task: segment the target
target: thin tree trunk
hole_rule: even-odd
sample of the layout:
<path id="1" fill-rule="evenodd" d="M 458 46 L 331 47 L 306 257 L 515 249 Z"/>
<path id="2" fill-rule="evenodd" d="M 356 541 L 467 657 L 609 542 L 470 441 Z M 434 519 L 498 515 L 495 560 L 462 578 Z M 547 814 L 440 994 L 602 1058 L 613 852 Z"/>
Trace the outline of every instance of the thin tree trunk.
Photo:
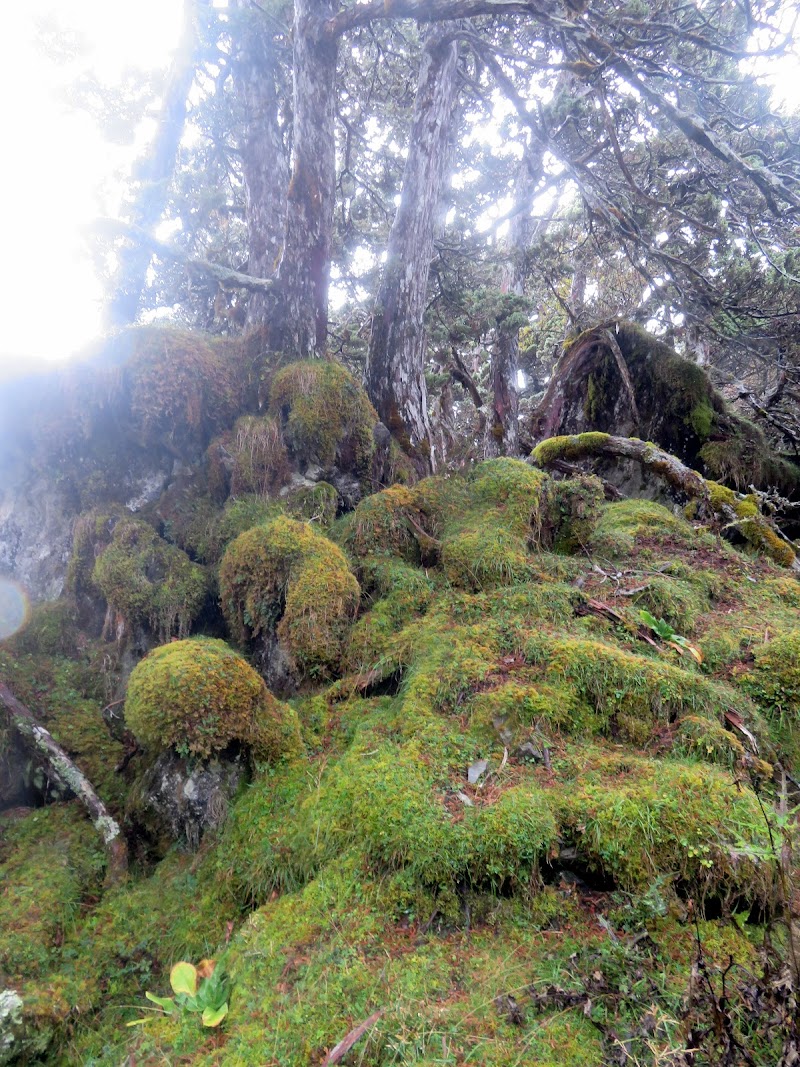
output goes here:
<path id="1" fill-rule="evenodd" d="M 138 194 L 128 213 L 128 220 L 132 225 L 149 233 L 161 219 L 167 199 L 169 184 L 173 175 L 186 118 L 187 98 L 194 78 L 198 43 L 197 26 L 197 6 L 206 0 L 184 0 L 184 22 L 181 40 L 168 75 L 158 127 L 149 157 L 141 164 Z M 124 245 L 120 250 L 114 287 L 106 313 L 107 325 L 112 327 L 127 325 L 136 319 L 153 250 L 143 241 Z"/>
<path id="2" fill-rule="evenodd" d="M 292 174 L 288 190 L 286 239 L 278 276 L 280 298 L 270 325 L 270 347 L 298 357 L 324 355 L 327 339 L 328 297 L 335 188 L 335 101 L 338 37 L 326 31 L 325 24 L 337 10 L 336 0 L 295 0 L 293 43 L 294 113 Z"/>
<path id="3" fill-rule="evenodd" d="M 519 430 L 518 425 L 519 409 L 517 385 L 519 342 L 519 327 L 500 322 L 491 354 L 490 369 L 491 411 L 486 423 L 484 452 L 487 457 L 503 455 L 513 456 L 519 453 Z M 540 174 L 533 174 L 529 160 L 521 162 L 516 184 L 518 210 L 511 220 L 507 244 L 508 258 L 503 271 L 502 290 L 505 294 L 522 296 L 524 292 L 525 272 L 525 257 L 531 241 L 533 226 L 530 216 L 530 202 Z"/>
<path id="4" fill-rule="evenodd" d="M 244 111 L 244 134 L 241 145 L 242 170 L 245 198 L 245 214 L 248 236 L 248 274 L 265 279 L 276 275 L 283 247 L 286 224 L 286 193 L 289 176 L 287 152 L 279 116 L 283 94 L 280 49 L 273 24 L 261 11 L 251 5 L 241 9 L 242 27 L 242 45 L 233 62 L 234 83 Z M 266 324 L 272 304 L 265 294 L 253 294 L 248 297 L 246 325 L 253 329 Z"/>
<path id="5" fill-rule="evenodd" d="M 386 265 L 376 300 L 366 371 L 366 389 L 379 415 L 423 474 L 435 468 L 424 371 L 426 347 L 424 320 L 430 264 L 434 247 L 434 232 L 448 154 L 447 149 L 458 84 L 458 42 L 452 39 L 453 26 L 444 24 L 430 30 L 421 65 L 400 202 L 389 238 Z"/>
<path id="6" fill-rule="evenodd" d="M 128 868 L 128 856 L 126 843 L 119 826 L 107 809 L 84 774 L 55 741 L 50 733 L 38 723 L 32 712 L 19 701 L 5 684 L 0 681 L 0 701 L 6 709 L 12 726 L 29 744 L 37 758 L 45 762 L 51 775 L 63 787 L 70 790 L 85 806 L 95 828 L 102 837 L 107 857 L 106 881 L 110 884 L 114 884 L 124 879 Z"/>

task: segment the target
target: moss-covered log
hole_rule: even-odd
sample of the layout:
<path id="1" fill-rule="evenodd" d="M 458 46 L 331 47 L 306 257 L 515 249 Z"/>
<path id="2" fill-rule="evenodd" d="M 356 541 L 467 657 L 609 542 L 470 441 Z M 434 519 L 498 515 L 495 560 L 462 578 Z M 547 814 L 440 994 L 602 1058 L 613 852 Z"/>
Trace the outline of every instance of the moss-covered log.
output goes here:
<path id="1" fill-rule="evenodd" d="M 17 699 L 5 683 L 0 682 L 0 702 L 5 708 L 14 728 L 30 746 L 36 758 L 44 761 L 50 773 L 64 787 L 72 792 L 84 805 L 96 830 L 101 835 L 107 856 L 107 883 L 112 884 L 120 882 L 126 877 L 128 866 L 128 855 L 126 842 L 119 825 L 113 818 L 89 781 L 78 767 L 55 741 L 49 731 L 39 724 L 31 711 Z"/>
<path id="2" fill-rule="evenodd" d="M 533 451 L 532 458 L 537 465 L 546 467 L 563 460 L 576 460 L 601 456 L 635 460 L 674 489 L 686 495 L 694 504 L 693 514 L 700 519 L 710 518 L 726 526 L 736 526 L 748 542 L 782 565 L 800 570 L 796 552 L 791 543 L 781 535 L 762 512 L 754 495 L 743 496 L 718 483 L 707 479 L 681 462 L 678 458 L 651 443 L 634 438 L 625 438 L 597 432 L 555 437 L 541 442 Z"/>

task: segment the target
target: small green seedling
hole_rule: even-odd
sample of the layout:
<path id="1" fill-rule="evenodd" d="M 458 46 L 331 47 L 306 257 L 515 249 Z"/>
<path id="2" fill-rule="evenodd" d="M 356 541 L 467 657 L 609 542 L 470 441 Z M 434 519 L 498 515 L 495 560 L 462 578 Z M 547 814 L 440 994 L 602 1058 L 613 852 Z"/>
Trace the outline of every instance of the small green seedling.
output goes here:
<path id="1" fill-rule="evenodd" d="M 157 996 L 148 990 L 144 996 L 166 1014 L 171 1015 L 177 1012 L 200 1014 L 203 1025 L 207 1027 L 218 1027 L 228 1012 L 230 982 L 222 967 L 217 965 L 214 960 L 205 959 L 196 967 L 185 960 L 173 965 L 170 974 L 170 982 L 175 998 Z M 128 1022 L 129 1027 L 147 1022 L 153 1016 Z"/>
<path id="2" fill-rule="evenodd" d="M 676 633 L 671 625 L 662 618 L 657 620 L 648 610 L 640 610 L 639 615 L 641 619 L 654 633 L 659 639 L 682 655 L 687 650 L 698 663 L 702 663 L 702 653 L 686 638 Z"/>

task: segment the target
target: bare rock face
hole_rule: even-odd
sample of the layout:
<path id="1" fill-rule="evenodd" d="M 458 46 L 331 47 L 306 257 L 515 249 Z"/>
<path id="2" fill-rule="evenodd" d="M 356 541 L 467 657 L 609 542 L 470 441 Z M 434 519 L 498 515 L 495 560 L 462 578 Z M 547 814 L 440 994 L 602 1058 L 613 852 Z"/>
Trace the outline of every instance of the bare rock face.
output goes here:
<path id="1" fill-rule="evenodd" d="M 168 837 L 192 851 L 196 850 L 206 832 L 220 828 L 226 820 L 230 801 L 248 775 L 247 760 L 241 753 L 226 755 L 207 761 L 189 760 L 169 751 L 162 754 L 144 774 L 136 791 L 138 798 L 134 814 L 141 817 L 148 829 L 157 837 Z"/>

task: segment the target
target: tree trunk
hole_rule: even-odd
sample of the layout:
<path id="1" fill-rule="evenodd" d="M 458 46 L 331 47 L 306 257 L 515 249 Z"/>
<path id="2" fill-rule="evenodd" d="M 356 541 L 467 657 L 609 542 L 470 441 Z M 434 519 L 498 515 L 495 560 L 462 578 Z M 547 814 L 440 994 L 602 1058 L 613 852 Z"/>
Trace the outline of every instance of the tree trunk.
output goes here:
<path id="1" fill-rule="evenodd" d="M 502 455 L 515 456 L 519 451 L 519 410 L 517 388 L 519 340 L 519 327 L 512 322 L 508 324 L 501 321 L 498 325 L 497 336 L 492 349 L 490 367 L 491 411 L 486 426 L 484 453 L 487 458 Z M 502 292 L 522 296 L 524 292 L 525 270 L 525 256 L 531 241 L 533 227 L 530 215 L 530 202 L 540 174 L 534 175 L 528 161 L 523 161 L 516 181 L 518 211 L 511 219 L 507 244 L 508 258 L 502 276 Z"/>
<path id="2" fill-rule="evenodd" d="M 293 44 L 294 117 L 292 174 L 288 190 L 286 239 L 278 276 L 279 299 L 270 328 L 270 347 L 297 358 L 324 354 L 327 340 L 328 302 L 331 244 L 335 195 L 335 109 L 338 38 L 325 30 L 325 21 L 331 19 L 337 7 L 336 0 L 295 0 Z"/>
<path id="3" fill-rule="evenodd" d="M 131 225 L 149 233 L 160 221 L 167 199 L 169 184 L 172 178 L 185 123 L 187 98 L 194 78 L 198 40 L 196 21 L 198 4 L 206 0 L 184 0 L 184 22 L 181 40 L 167 78 L 158 127 L 149 157 L 141 165 L 138 193 L 128 213 Z M 123 326 L 132 323 L 136 318 L 153 250 L 146 243 L 138 241 L 123 246 L 119 252 L 117 272 L 106 315 L 107 325 L 111 327 Z"/>
<path id="4" fill-rule="evenodd" d="M 103 839 L 107 857 L 106 883 L 114 884 L 124 879 L 127 873 L 128 861 L 127 847 L 119 825 L 112 817 L 86 777 L 55 741 L 47 730 L 37 722 L 32 712 L 19 701 L 5 684 L 0 681 L 0 701 L 6 708 L 11 724 L 32 748 L 34 757 L 45 762 L 50 773 L 60 785 L 74 793 L 86 808 L 94 826 Z"/>
<path id="5" fill-rule="evenodd" d="M 279 41 L 266 16 L 252 6 L 241 10 L 242 28 L 240 49 L 233 62 L 234 81 L 244 114 L 244 133 L 240 147 L 245 198 L 245 214 L 248 236 L 248 275 L 266 279 L 276 275 L 283 247 L 286 224 L 286 193 L 289 177 L 287 151 L 279 115 L 284 91 Z M 272 305 L 266 295 L 253 293 L 248 297 L 246 325 L 253 329 L 266 324 Z"/>
<path id="6" fill-rule="evenodd" d="M 430 30 L 421 65 L 400 202 L 389 238 L 386 265 L 376 300 L 366 371 L 366 389 L 379 415 L 423 474 L 435 468 L 424 373 L 426 346 L 424 323 L 429 269 L 434 247 L 434 232 L 448 152 L 447 148 L 458 83 L 458 43 L 451 39 L 453 26 L 442 25 Z"/>

